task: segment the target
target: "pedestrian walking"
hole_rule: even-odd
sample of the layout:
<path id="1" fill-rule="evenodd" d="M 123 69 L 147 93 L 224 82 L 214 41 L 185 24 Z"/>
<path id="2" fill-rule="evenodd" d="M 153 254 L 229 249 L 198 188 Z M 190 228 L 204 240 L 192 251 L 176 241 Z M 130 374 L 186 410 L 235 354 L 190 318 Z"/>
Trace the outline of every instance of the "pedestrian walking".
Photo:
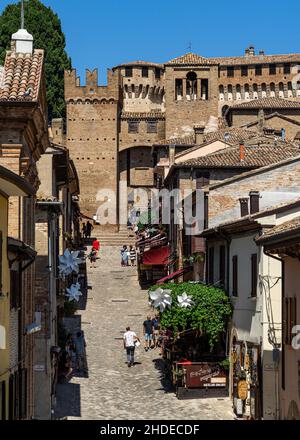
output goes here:
<path id="1" fill-rule="evenodd" d="M 129 259 L 128 253 L 128 249 L 126 245 L 125 244 L 121 250 L 121 265 L 124 266 L 128 266 L 128 257 Z"/>
<path id="2" fill-rule="evenodd" d="M 136 258 L 136 249 L 131 245 L 130 244 L 129 257 L 131 264 L 131 266 L 135 266 Z"/>
<path id="3" fill-rule="evenodd" d="M 87 224 L 83 223 L 82 228 L 82 238 L 86 238 L 86 231 L 87 233 L 86 229 L 86 225 Z"/>
<path id="4" fill-rule="evenodd" d="M 92 246 L 95 250 L 97 250 L 98 253 L 100 249 L 100 243 L 98 239 L 96 238 L 93 243 Z"/>
<path id="5" fill-rule="evenodd" d="M 92 224 L 88 221 L 86 225 L 86 238 L 91 238 L 91 233 L 94 228 Z"/>
<path id="6" fill-rule="evenodd" d="M 91 266 L 89 267 L 94 268 L 96 267 L 97 255 L 98 252 L 97 251 L 95 248 L 92 248 L 90 253 L 89 256 Z"/>
<path id="7" fill-rule="evenodd" d="M 149 315 L 145 321 L 144 320 L 143 327 L 144 337 L 145 343 L 145 347 L 144 347 L 146 352 L 150 349 L 152 348 L 153 334 L 153 327 L 152 320 L 150 316 Z"/>
<path id="8" fill-rule="evenodd" d="M 160 326 L 159 315 L 157 315 L 152 319 L 153 335 L 153 342 L 154 348 L 158 348 L 159 346 Z"/>
<path id="9" fill-rule="evenodd" d="M 86 372 L 85 359 L 85 349 L 86 345 L 83 334 L 80 330 L 78 333 L 77 331 L 76 337 L 74 341 L 76 352 L 76 366 L 78 370 L 79 371 L 85 370 L 83 371 Z"/>
<path id="10" fill-rule="evenodd" d="M 126 349 L 128 367 L 130 367 L 134 366 L 134 357 L 136 345 L 137 341 L 139 343 L 140 341 L 135 332 L 131 331 L 129 325 L 126 329 L 126 331 L 123 336 L 124 349 Z"/>

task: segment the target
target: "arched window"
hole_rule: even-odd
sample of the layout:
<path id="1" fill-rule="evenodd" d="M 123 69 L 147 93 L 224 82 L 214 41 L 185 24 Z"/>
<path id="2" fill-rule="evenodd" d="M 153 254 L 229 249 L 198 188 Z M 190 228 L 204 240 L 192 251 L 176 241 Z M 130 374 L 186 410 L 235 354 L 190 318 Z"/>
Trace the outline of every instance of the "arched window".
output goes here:
<path id="1" fill-rule="evenodd" d="M 279 84 L 279 98 L 284 98 L 284 85 L 281 81 Z"/>
<path id="2" fill-rule="evenodd" d="M 250 100 L 249 85 L 247 84 L 245 84 L 244 89 L 244 96 L 245 100 Z"/>
<path id="3" fill-rule="evenodd" d="M 267 96 L 267 92 L 266 83 L 262 83 L 261 88 L 261 94 L 262 98 L 266 98 Z"/>
<path id="4" fill-rule="evenodd" d="M 233 88 L 231 84 L 229 84 L 228 87 L 228 101 L 232 101 L 233 99 Z"/>
<path id="5" fill-rule="evenodd" d="M 236 100 L 239 101 L 242 99 L 241 91 L 241 87 L 240 84 L 237 84 L 236 87 Z"/>
<path id="6" fill-rule="evenodd" d="M 224 87 L 225 86 L 221 85 L 219 87 L 219 99 L 220 101 L 224 101 Z"/>
<path id="7" fill-rule="evenodd" d="M 294 96 L 293 91 L 292 82 L 288 82 L 288 98 L 292 98 Z"/>
<path id="8" fill-rule="evenodd" d="M 191 100 L 195 100 L 197 96 L 197 76 L 195 72 L 189 72 L 186 77 L 186 85 L 187 95 L 187 99 Z"/>
<path id="9" fill-rule="evenodd" d="M 270 97 L 276 97 L 275 84 L 276 83 L 271 83 L 270 86 Z"/>
<path id="10" fill-rule="evenodd" d="M 253 99 L 258 99 L 258 86 L 257 84 L 253 84 Z"/>

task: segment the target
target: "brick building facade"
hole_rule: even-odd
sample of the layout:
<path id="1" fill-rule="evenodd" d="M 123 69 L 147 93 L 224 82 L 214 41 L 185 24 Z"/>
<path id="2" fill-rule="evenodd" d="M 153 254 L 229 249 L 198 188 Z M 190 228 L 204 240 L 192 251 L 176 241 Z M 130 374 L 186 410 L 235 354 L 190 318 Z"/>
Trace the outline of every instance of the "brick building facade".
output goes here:
<path id="1" fill-rule="evenodd" d="M 113 67 L 108 73 L 107 86 L 99 86 L 97 70 L 91 71 L 87 70 L 86 85 L 82 86 L 75 70 L 65 73 L 65 96 L 67 107 L 67 129 L 66 142 L 79 173 L 82 188 L 81 195 L 81 204 L 83 212 L 89 216 L 95 216 L 101 203 L 101 190 L 107 188 L 115 192 L 116 197 L 109 197 L 109 206 L 116 210 L 116 224 L 118 224 L 118 181 L 126 182 L 130 190 L 137 187 L 150 188 L 154 185 L 152 145 L 168 139 L 194 135 L 194 125 L 200 124 L 207 131 L 215 130 L 224 122 L 222 118 L 231 106 L 262 98 L 278 98 L 300 102 L 300 90 L 296 90 L 300 54 L 274 55 L 266 55 L 261 51 L 256 56 L 254 48 L 250 46 L 242 57 L 206 58 L 190 53 L 162 64 L 138 61 Z M 251 117 L 239 121 L 240 125 L 254 121 Z M 55 128 L 59 135 L 61 127 Z"/>

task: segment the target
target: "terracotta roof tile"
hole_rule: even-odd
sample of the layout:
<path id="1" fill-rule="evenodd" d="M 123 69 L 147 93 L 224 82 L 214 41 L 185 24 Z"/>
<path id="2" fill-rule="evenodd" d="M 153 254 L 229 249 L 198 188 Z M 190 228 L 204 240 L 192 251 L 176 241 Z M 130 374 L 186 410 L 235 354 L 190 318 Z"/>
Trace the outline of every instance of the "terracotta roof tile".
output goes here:
<path id="1" fill-rule="evenodd" d="M 244 56 L 234 57 L 219 57 L 209 58 L 213 62 L 224 66 L 229 65 L 246 65 L 257 64 L 280 63 L 289 63 L 291 62 L 296 63 L 300 63 L 300 56 L 299 52 L 294 54 L 289 54 L 267 55 Z"/>
<path id="2" fill-rule="evenodd" d="M 286 232 L 296 230 L 300 228 L 300 217 L 297 217 L 293 219 L 276 226 L 270 229 L 265 230 L 264 234 L 255 241 L 259 241 L 258 242 L 263 240 L 268 237 L 272 237 L 272 238 L 280 235 Z"/>
<path id="3" fill-rule="evenodd" d="M 7 52 L 4 67 L 2 74 L 2 80 L 0 84 L 0 101 L 37 101 L 41 76 L 43 66 L 44 52 L 43 50 L 34 50 L 33 54 L 24 54 L 12 52 Z M 23 96 L 27 90 L 31 89 L 29 96 Z"/>
<path id="4" fill-rule="evenodd" d="M 294 145 L 280 141 L 276 144 L 249 145 L 245 146 L 245 158 L 242 162 L 240 159 L 240 146 L 230 147 L 209 155 L 187 160 L 178 164 L 178 167 L 183 166 L 219 167 L 256 168 L 270 165 L 271 164 L 279 162 L 286 159 L 298 156 L 300 153 L 300 148 Z"/>
<path id="5" fill-rule="evenodd" d="M 173 59 L 167 62 L 166 65 L 212 65 L 216 64 L 213 59 L 208 59 L 193 53 L 188 53 L 184 55 Z"/>
<path id="6" fill-rule="evenodd" d="M 236 105 L 232 106 L 231 109 L 279 109 L 286 108 L 290 109 L 292 108 L 296 109 L 300 109 L 300 102 L 292 101 L 287 100 L 282 98 L 261 98 L 263 99 L 259 99 L 253 100 Z"/>

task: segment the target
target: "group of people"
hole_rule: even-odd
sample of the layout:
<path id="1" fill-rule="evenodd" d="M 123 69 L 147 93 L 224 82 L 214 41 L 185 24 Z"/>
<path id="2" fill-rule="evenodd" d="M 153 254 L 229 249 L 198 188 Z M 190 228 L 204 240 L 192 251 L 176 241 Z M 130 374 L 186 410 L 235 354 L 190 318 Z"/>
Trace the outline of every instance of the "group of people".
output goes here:
<path id="1" fill-rule="evenodd" d="M 67 337 L 64 350 L 62 350 L 60 358 L 60 367 L 63 377 L 68 381 L 72 376 L 74 369 L 80 372 L 87 373 L 86 359 L 85 354 L 85 349 L 86 345 L 83 333 L 79 330 L 76 334 L 76 337 L 73 337 L 70 333 Z"/>
<path id="2" fill-rule="evenodd" d="M 135 247 L 131 245 L 129 247 L 126 245 L 124 245 L 121 250 L 120 252 L 121 254 L 121 266 L 123 267 L 131 265 L 131 266 L 135 266 L 136 264 L 136 262 L 137 256 Z M 129 263 L 130 261 L 130 265 Z"/>
<path id="3" fill-rule="evenodd" d="M 82 226 L 82 237 L 85 239 L 91 238 L 91 234 L 94 228 L 94 226 L 88 221 L 87 223 L 83 223 Z"/>
<path id="4" fill-rule="evenodd" d="M 157 314 L 153 319 L 148 315 L 146 319 L 143 324 L 144 344 L 144 348 L 146 352 L 149 350 L 157 348 L 161 346 L 162 338 L 160 332 L 160 322 L 159 317 Z M 135 348 L 140 345 L 140 340 L 136 333 L 128 326 L 123 336 L 124 349 L 126 350 L 128 367 L 134 366 L 134 362 Z"/>

